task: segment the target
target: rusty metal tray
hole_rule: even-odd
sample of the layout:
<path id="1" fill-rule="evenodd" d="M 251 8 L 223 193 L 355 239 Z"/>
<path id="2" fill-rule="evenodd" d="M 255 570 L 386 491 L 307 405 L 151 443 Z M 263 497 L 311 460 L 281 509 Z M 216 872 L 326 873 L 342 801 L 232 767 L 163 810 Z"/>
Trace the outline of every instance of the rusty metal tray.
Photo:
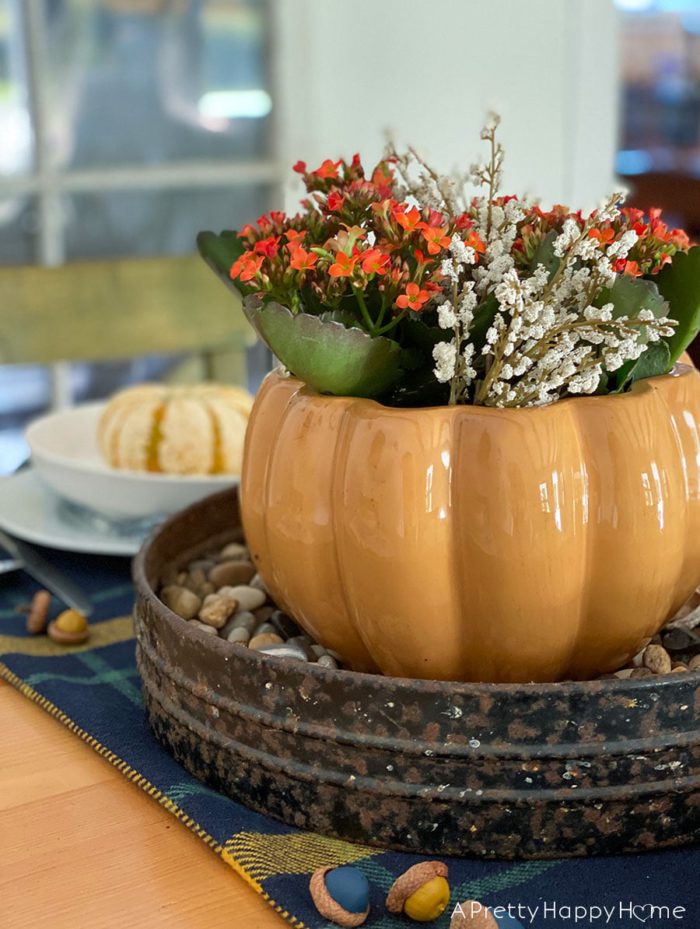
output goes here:
<path id="1" fill-rule="evenodd" d="M 647 850 L 690 843 L 700 838 L 700 671 L 645 679 L 526 685 L 490 685 L 406 680 L 339 670 L 263 655 L 197 631 L 165 607 L 155 593 L 166 569 L 241 536 L 237 494 L 230 490 L 215 495 L 171 518 L 148 540 L 135 561 L 137 656 L 149 722 L 159 741 L 195 776 L 253 809 L 296 827 L 357 842 L 423 853 L 512 858 L 545 858 Z"/>

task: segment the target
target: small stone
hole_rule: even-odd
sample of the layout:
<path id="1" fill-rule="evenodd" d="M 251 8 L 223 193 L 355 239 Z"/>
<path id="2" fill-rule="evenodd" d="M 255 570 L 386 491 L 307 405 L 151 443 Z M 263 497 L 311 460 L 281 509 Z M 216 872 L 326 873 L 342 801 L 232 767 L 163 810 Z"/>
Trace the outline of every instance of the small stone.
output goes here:
<path id="1" fill-rule="evenodd" d="M 628 679 L 632 676 L 634 669 L 630 668 L 626 668 L 618 671 L 614 673 L 613 677 L 619 679 Z"/>
<path id="2" fill-rule="evenodd" d="M 301 635 L 288 639 L 286 643 L 288 646 L 296 648 L 303 652 L 305 660 L 310 661 L 314 658 L 310 647 L 311 641 L 307 635 Z"/>
<path id="3" fill-rule="evenodd" d="M 62 612 L 56 619 L 49 623 L 47 631 L 50 638 L 59 644 L 76 645 L 85 642 L 89 638 L 90 632 L 86 618 L 75 610 L 69 609 Z"/>
<path id="4" fill-rule="evenodd" d="M 249 551 L 246 545 L 237 542 L 233 542 L 224 546 L 219 553 L 218 559 L 222 561 L 233 560 L 249 560 Z"/>
<path id="5" fill-rule="evenodd" d="M 194 593 L 188 589 L 179 585 L 170 585 L 162 589 L 161 594 L 161 599 L 166 606 L 182 618 L 186 620 L 193 619 L 199 611 L 202 605 L 201 599 Z"/>
<path id="6" fill-rule="evenodd" d="M 255 575 L 255 569 L 251 562 L 242 560 L 230 560 L 221 562 L 209 571 L 208 580 L 218 588 L 229 586 L 245 585 Z"/>
<path id="7" fill-rule="evenodd" d="M 256 626 L 255 631 L 255 635 L 273 633 L 279 635 L 279 631 L 272 623 L 268 622 L 263 622 Z M 284 640 L 284 637 L 280 636 L 283 640 Z"/>
<path id="8" fill-rule="evenodd" d="M 195 590 L 207 582 L 207 573 L 200 567 L 193 569 L 191 566 L 186 578 L 185 585 L 190 589 Z"/>
<path id="9" fill-rule="evenodd" d="M 290 646 L 288 642 L 276 645 L 272 645 L 262 648 L 258 647 L 258 651 L 262 653 L 281 658 L 288 658 L 300 661 L 306 662 L 307 658 L 303 650 L 294 646 Z"/>
<path id="10" fill-rule="evenodd" d="M 275 611 L 274 607 L 268 605 L 264 605 L 264 606 L 256 608 L 254 611 L 256 617 L 259 623 L 267 622 Z"/>
<path id="11" fill-rule="evenodd" d="M 252 613 L 245 611 L 235 613 L 229 619 L 221 631 L 221 635 L 226 638 L 233 629 L 243 629 L 247 632 L 249 637 L 252 635 L 257 625 L 257 621 L 255 617 Z"/>
<path id="12" fill-rule="evenodd" d="M 327 654 L 327 650 L 322 646 L 316 643 L 312 643 L 310 647 L 313 654 L 317 659 Z"/>
<path id="13" fill-rule="evenodd" d="M 649 678 L 654 677 L 654 673 L 649 669 L 645 667 L 640 668 L 635 668 L 630 675 L 630 679 L 636 679 Z"/>
<path id="14" fill-rule="evenodd" d="M 238 601 L 238 611 L 252 611 L 263 605 L 266 599 L 265 594 L 261 591 L 245 585 L 227 586 L 218 590 L 218 594 L 232 597 Z"/>
<path id="15" fill-rule="evenodd" d="M 256 588 L 261 590 L 267 594 L 269 593 L 260 575 L 257 572 L 249 582 L 249 585 Z"/>
<path id="16" fill-rule="evenodd" d="M 644 666 L 656 674 L 664 674 L 670 672 L 672 665 L 670 655 L 662 646 L 651 644 L 644 650 L 643 659 Z"/>
<path id="17" fill-rule="evenodd" d="M 689 669 L 683 664 L 675 664 L 669 673 L 673 674 L 674 673 L 687 673 Z"/>
<path id="18" fill-rule="evenodd" d="M 663 647 L 669 652 L 681 652 L 686 650 L 692 646 L 693 641 L 690 635 L 682 629 L 676 628 L 669 631 L 662 636 Z"/>
<path id="19" fill-rule="evenodd" d="M 317 665 L 326 668 L 333 669 L 337 669 L 338 665 L 335 659 L 329 654 L 325 654 L 320 656 L 317 660 Z"/>
<path id="20" fill-rule="evenodd" d="M 207 634 L 212 635 L 218 636 L 218 632 L 216 628 L 209 624 L 200 621 L 196 619 L 192 619 L 189 623 L 190 626 L 194 627 Z"/>
<path id="21" fill-rule="evenodd" d="M 221 629 L 225 625 L 227 620 L 234 612 L 237 606 L 237 602 L 235 599 L 214 594 L 207 596 L 201 609 L 198 614 L 199 620 L 217 629 Z"/>
<path id="22" fill-rule="evenodd" d="M 236 613 L 232 619 L 232 623 L 235 628 L 245 628 L 252 634 L 255 629 L 259 624 L 256 616 L 252 612 L 243 610 Z"/>
<path id="23" fill-rule="evenodd" d="M 268 647 L 269 646 L 283 644 L 283 640 L 277 635 L 273 633 L 263 633 L 265 634 L 255 636 L 250 640 L 249 645 L 250 648 L 256 650 Z"/>
<path id="24" fill-rule="evenodd" d="M 270 622 L 286 640 L 299 634 L 300 630 L 297 624 L 286 614 L 279 610 L 275 610 L 270 617 Z"/>
<path id="25" fill-rule="evenodd" d="M 692 671 L 700 670 L 700 653 L 691 659 L 688 666 L 689 670 Z"/>
<path id="26" fill-rule="evenodd" d="M 228 641 L 236 644 L 247 645 L 250 640 L 250 632 L 245 628 L 239 627 L 237 628 L 232 628 L 225 636 Z"/>
<path id="27" fill-rule="evenodd" d="M 33 596 L 26 619 L 26 627 L 28 632 L 34 635 L 43 633 L 46 628 L 52 598 L 50 592 L 46 590 L 39 590 Z"/>
<path id="28" fill-rule="evenodd" d="M 190 573 L 197 570 L 201 570 L 206 575 L 216 563 L 216 559 L 212 558 L 200 558 L 192 561 L 188 566 Z"/>

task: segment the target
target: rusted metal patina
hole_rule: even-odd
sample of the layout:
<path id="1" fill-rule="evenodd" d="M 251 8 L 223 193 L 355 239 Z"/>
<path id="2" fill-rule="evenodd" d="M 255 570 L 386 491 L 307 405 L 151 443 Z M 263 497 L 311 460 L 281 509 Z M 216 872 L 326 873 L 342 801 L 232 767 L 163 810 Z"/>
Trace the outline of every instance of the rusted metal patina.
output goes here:
<path id="1" fill-rule="evenodd" d="M 166 570 L 241 535 L 236 493 L 227 490 L 173 517 L 149 540 L 135 562 L 137 655 L 149 721 L 157 737 L 193 775 L 250 807 L 296 827 L 367 844 L 425 853 L 540 858 L 638 851 L 690 843 L 700 838 L 700 671 L 644 679 L 528 685 L 489 685 L 406 680 L 325 668 L 288 659 L 273 658 L 200 632 L 166 608 L 154 593 Z"/>

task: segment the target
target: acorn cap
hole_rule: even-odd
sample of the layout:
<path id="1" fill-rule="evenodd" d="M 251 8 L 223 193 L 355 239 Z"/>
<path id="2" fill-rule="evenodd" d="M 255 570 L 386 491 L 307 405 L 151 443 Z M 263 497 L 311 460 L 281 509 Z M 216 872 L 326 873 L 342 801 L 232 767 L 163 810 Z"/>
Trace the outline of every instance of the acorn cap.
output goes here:
<path id="1" fill-rule="evenodd" d="M 364 912 L 358 913 L 352 913 L 346 910 L 331 897 L 325 884 L 325 876 L 328 871 L 334 870 L 335 866 L 325 866 L 316 870 L 311 877 L 309 886 L 312 899 L 319 913 L 327 919 L 341 926 L 354 927 L 359 927 L 365 922 L 369 914 L 369 904 Z"/>
<path id="2" fill-rule="evenodd" d="M 473 915 L 470 914 L 471 908 L 471 904 L 477 901 L 468 900 L 460 904 L 462 912 L 456 912 L 453 916 L 450 923 L 450 929 L 498 929 L 498 923 L 489 909 L 482 908 Z"/>
<path id="3" fill-rule="evenodd" d="M 386 898 L 386 907 L 390 912 L 398 914 L 403 912 L 405 902 L 417 889 L 437 876 L 447 878 L 448 874 L 448 867 L 443 862 L 437 861 L 420 862 L 410 868 L 395 880 Z"/>

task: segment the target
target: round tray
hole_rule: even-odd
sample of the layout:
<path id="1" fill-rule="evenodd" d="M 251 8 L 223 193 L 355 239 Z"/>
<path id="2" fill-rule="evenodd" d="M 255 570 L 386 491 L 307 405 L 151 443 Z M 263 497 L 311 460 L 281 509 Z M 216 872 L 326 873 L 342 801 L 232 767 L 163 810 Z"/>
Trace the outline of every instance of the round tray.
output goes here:
<path id="1" fill-rule="evenodd" d="M 193 775 L 248 806 L 293 826 L 356 842 L 429 854 L 543 858 L 645 850 L 690 843 L 700 838 L 700 672 L 654 678 L 537 685 L 495 685 L 406 680 L 339 670 L 260 654 L 197 630 L 167 609 L 154 593 L 166 569 L 242 536 L 237 494 L 230 490 L 214 495 L 173 517 L 151 536 L 135 561 L 137 660 L 143 683 L 147 716 L 156 736 Z"/>

